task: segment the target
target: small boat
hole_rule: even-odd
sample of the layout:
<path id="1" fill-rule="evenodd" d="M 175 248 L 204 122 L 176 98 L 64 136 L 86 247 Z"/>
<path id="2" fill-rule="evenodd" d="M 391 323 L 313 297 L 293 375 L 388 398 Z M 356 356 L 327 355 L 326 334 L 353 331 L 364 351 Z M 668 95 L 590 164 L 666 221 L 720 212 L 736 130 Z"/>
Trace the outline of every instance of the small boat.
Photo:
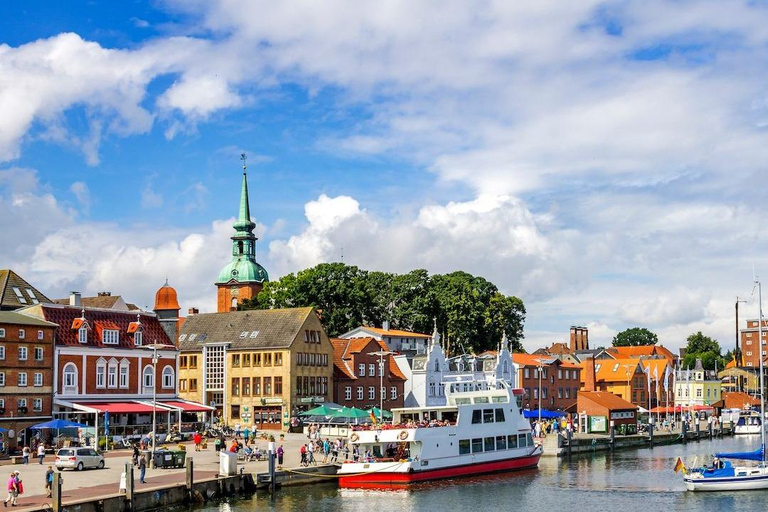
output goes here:
<path id="1" fill-rule="evenodd" d="M 438 479 L 472 476 L 489 473 L 536 468 L 543 448 L 533 440 L 530 423 L 522 415 L 523 389 L 512 389 L 504 380 L 469 381 L 446 383 L 446 406 L 393 409 L 393 423 L 382 428 L 371 427 L 367 430 L 355 430 L 349 437 L 349 445 L 360 454 L 360 460 L 343 463 L 337 474 L 341 487 L 390 487 Z"/>
<path id="2" fill-rule="evenodd" d="M 766 462 L 766 436 L 760 419 L 765 417 L 765 406 L 764 397 L 760 396 L 760 413 L 757 418 L 758 432 L 761 436 L 761 443 L 759 449 L 749 452 L 716 453 L 711 467 L 687 468 L 679 457 L 674 468 L 675 472 L 682 470 L 684 483 L 688 491 L 734 491 L 768 489 L 768 466 Z M 758 291 L 758 305 L 759 309 L 758 330 L 758 340 L 762 340 L 762 330 L 763 322 L 761 285 L 760 281 L 755 281 Z M 761 356 L 759 366 L 760 386 L 761 394 L 764 389 L 763 359 Z M 752 461 L 757 464 L 734 466 L 730 460 L 722 459 L 735 459 L 745 461 Z"/>
<path id="3" fill-rule="evenodd" d="M 736 435 L 757 434 L 761 434 L 762 424 L 759 412 L 750 410 L 743 410 L 739 412 L 739 416 L 734 428 L 734 432 Z"/>

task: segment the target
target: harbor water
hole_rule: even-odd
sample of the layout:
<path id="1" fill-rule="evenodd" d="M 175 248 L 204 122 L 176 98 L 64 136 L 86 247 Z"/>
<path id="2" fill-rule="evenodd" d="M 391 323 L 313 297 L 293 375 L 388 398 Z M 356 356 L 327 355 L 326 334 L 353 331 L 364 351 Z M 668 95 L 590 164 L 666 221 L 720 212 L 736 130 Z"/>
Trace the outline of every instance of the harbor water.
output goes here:
<path id="1" fill-rule="evenodd" d="M 678 455 L 689 465 L 695 458 L 700 466 L 710 462 L 714 451 L 744 451 L 758 448 L 760 436 L 743 436 L 711 441 L 692 442 L 686 445 L 658 446 L 652 449 L 628 450 L 612 453 L 600 453 L 575 456 L 570 460 L 551 457 L 542 458 L 538 469 L 518 472 L 426 483 L 404 489 L 384 490 L 339 489 L 334 483 L 288 488 L 277 491 L 274 497 L 264 492 L 249 498 L 228 502 L 195 507 L 194 512 L 243 512 L 256 510 L 305 511 L 443 511 L 463 510 L 481 512 L 500 510 L 560 511 L 565 510 L 607 511 L 702 510 L 762 510 L 768 502 L 768 491 L 754 491 L 727 493 L 695 493 L 686 491 L 679 474 L 675 474 L 672 469 Z"/>

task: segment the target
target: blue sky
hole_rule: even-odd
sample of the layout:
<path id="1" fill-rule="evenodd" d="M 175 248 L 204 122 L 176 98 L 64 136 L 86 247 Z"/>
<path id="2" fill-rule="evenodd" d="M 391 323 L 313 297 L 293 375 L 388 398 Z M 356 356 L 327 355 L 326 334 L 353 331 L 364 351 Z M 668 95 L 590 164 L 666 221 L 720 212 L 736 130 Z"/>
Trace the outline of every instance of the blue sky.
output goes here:
<path id="1" fill-rule="evenodd" d="M 273 278 L 320 262 L 337 260 L 344 245 L 345 260 L 365 268 L 401 272 L 423 267 L 435 273 L 460 269 L 484 276 L 527 302 L 527 348 L 563 340 L 571 324 L 588 325 L 593 342 L 606 345 L 617 331 L 636 325 L 652 328 L 669 347 L 681 346 L 688 334 L 700 330 L 731 346 L 733 299 L 750 294 L 752 271 L 766 265 L 765 202 L 759 185 L 766 177 L 768 7 L 758 2 L 618 2 L 594 0 L 572 5 L 545 1 L 530 5 L 504 2 L 254 2 L 239 0 L 200 2 L 164 1 L 150 2 L 28 2 L 6 5 L 0 29 L 0 228 L 13 243 L 0 248 L 0 259 L 56 297 L 74 288 L 90 294 L 105 288 L 146 306 L 167 274 L 179 290 L 183 307 L 214 308 L 213 280 L 229 255 L 230 218 L 236 213 L 241 151 L 248 153 L 252 211 L 262 236 L 257 253 Z"/>

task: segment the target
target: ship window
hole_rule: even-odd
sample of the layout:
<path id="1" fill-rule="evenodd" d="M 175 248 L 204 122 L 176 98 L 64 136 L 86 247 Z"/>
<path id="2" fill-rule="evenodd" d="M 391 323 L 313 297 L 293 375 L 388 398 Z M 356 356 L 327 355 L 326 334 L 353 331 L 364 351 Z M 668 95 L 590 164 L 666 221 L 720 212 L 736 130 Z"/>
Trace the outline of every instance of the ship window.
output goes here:
<path id="1" fill-rule="evenodd" d="M 483 423 L 490 423 L 494 422 L 494 410 L 492 409 L 484 409 L 483 412 Z"/>
<path id="2" fill-rule="evenodd" d="M 524 447 L 527 446 L 526 437 L 524 434 L 519 436 L 519 445 L 520 447 Z"/>
<path id="3" fill-rule="evenodd" d="M 507 436 L 508 444 L 508 448 L 510 449 L 517 448 L 518 443 L 517 442 L 517 435 L 509 435 Z"/>
<path id="4" fill-rule="evenodd" d="M 497 436 L 496 439 L 496 446 L 497 450 L 506 450 L 506 436 Z"/>
<path id="5" fill-rule="evenodd" d="M 466 439 L 464 440 L 460 440 L 459 443 L 459 455 L 468 454 L 472 451 L 471 450 L 470 440 Z"/>
<path id="6" fill-rule="evenodd" d="M 480 410 L 473 410 L 472 415 L 472 424 L 477 424 L 482 423 L 482 411 Z"/>
<path id="7" fill-rule="evenodd" d="M 527 433 L 529 434 L 526 434 L 527 444 L 529 446 L 534 446 L 534 444 L 531 433 Z"/>
<path id="8" fill-rule="evenodd" d="M 498 422 L 503 422 L 505 421 L 504 410 L 500 408 L 496 408 L 498 409 L 495 409 L 495 421 Z"/>
<path id="9" fill-rule="evenodd" d="M 489 401 L 488 397 L 475 397 L 474 399 L 474 403 L 489 403 Z"/>
<path id="10" fill-rule="evenodd" d="M 494 451 L 495 442 L 495 438 L 493 437 L 487 437 L 485 438 L 484 439 L 484 449 L 486 452 L 489 451 Z"/>
<path id="11" fill-rule="evenodd" d="M 482 453 L 483 451 L 483 439 L 481 438 L 475 438 L 477 439 L 472 439 L 472 453 Z"/>

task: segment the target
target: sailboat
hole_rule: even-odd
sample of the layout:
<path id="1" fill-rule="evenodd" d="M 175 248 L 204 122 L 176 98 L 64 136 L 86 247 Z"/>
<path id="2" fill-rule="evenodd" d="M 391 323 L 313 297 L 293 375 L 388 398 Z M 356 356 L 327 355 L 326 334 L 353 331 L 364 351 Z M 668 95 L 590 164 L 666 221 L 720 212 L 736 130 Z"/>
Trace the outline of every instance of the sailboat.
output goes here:
<path id="1" fill-rule="evenodd" d="M 679 457 L 674 471 L 682 469 L 684 482 L 688 491 L 730 491 L 768 489 L 768 466 L 766 462 L 766 450 L 765 429 L 760 428 L 761 438 L 761 446 L 755 450 L 747 452 L 738 452 L 716 453 L 712 467 L 686 468 Z M 757 279 L 755 283 L 758 288 L 759 313 L 758 328 L 759 335 L 758 344 L 762 341 L 762 328 L 763 322 L 761 284 Z M 761 355 L 760 362 L 761 418 L 765 418 L 765 405 L 763 397 L 764 385 L 763 359 Z M 744 461 L 755 461 L 759 464 L 749 466 L 745 465 L 734 466 L 732 462 L 726 459 L 732 459 Z"/>

